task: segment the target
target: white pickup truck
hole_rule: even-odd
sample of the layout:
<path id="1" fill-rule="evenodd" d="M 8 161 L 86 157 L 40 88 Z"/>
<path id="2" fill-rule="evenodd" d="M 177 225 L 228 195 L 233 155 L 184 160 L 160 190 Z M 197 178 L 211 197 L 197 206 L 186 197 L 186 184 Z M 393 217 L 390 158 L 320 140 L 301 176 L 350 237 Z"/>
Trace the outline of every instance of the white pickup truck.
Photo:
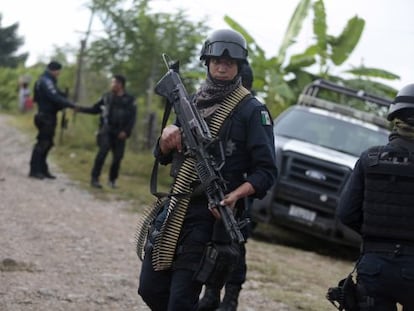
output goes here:
<path id="1" fill-rule="evenodd" d="M 252 205 L 251 216 L 254 223 L 264 222 L 286 227 L 328 240 L 352 246 L 358 246 L 361 238 L 354 232 L 343 226 L 335 217 L 335 211 L 340 197 L 361 152 L 371 146 L 384 144 L 388 141 L 389 124 L 384 116 L 388 110 L 391 100 L 322 80 L 316 80 L 305 88 L 295 105 L 286 110 L 275 119 L 274 126 L 276 155 L 279 172 L 277 181 L 263 200 L 255 200 Z"/>

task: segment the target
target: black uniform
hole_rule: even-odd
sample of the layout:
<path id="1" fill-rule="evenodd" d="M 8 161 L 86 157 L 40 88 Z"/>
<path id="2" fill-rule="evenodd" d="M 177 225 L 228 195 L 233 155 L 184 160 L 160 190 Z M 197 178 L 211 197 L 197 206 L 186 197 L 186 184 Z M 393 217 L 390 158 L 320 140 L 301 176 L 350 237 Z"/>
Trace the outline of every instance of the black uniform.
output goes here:
<path id="1" fill-rule="evenodd" d="M 343 223 L 361 234 L 363 238 L 362 255 L 357 267 L 358 276 L 357 281 L 365 287 L 368 296 L 374 298 L 374 306 L 363 310 L 396 310 L 397 301 L 404 306 L 404 310 L 414 310 L 414 175 L 414 141 L 405 139 L 395 134 L 391 134 L 389 145 L 371 148 L 363 153 L 356 165 L 350 181 L 340 201 L 338 212 L 338 216 Z"/>
<path id="2" fill-rule="evenodd" d="M 118 96 L 110 92 L 104 95 L 98 102 L 91 107 L 87 108 L 85 107 L 79 108 L 80 112 L 95 114 L 101 114 L 99 130 L 97 137 L 97 142 L 99 150 L 96 156 L 93 168 L 91 174 L 93 180 L 98 180 L 107 154 L 111 150 L 113 154 L 112 163 L 110 168 L 109 177 L 109 182 L 115 182 L 118 176 L 121 162 L 124 154 L 126 140 L 117 138 L 120 132 L 125 132 L 128 138 L 130 136 L 136 120 L 136 109 L 135 98 L 131 95 L 125 92 L 122 96 Z"/>
<path id="3" fill-rule="evenodd" d="M 200 263 L 205 245 L 211 241 L 215 219 L 208 208 L 207 199 L 204 194 L 191 198 L 181 231 L 176 251 L 172 270 L 154 271 L 152 264 L 152 251 L 147 251 L 143 261 L 138 292 L 152 310 L 193 310 L 197 304 L 202 285 L 203 284 L 193 280 L 194 273 Z M 255 197 L 262 198 L 275 181 L 277 173 L 275 158 L 274 139 L 272 125 L 268 112 L 264 106 L 256 98 L 251 97 L 238 105 L 229 118 L 223 125 L 220 132 L 220 138 L 224 145 L 226 157 L 221 173 L 228 184 L 228 193 L 247 181 L 255 188 Z M 157 147 L 155 154 L 163 164 L 169 163 L 172 159 L 171 155 L 161 156 Z M 159 230 L 165 216 L 162 212 L 155 221 L 155 227 Z M 244 200 L 239 200 L 235 207 L 242 208 Z"/>
<path id="4" fill-rule="evenodd" d="M 53 140 L 57 123 L 57 113 L 58 111 L 68 107 L 73 108 L 74 104 L 69 101 L 57 87 L 57 80 L 47 69 L 40 77 L 35 84 L 34 91 L 34 99 L 38 106 L 38 113 L 35 115 L 34 120 L 35 125 L 38 129 L 37 142 L 34 147 L 33 150 L 30 163 L 30 176 L 39 178 L 48 177 L 53 177 L 49 171 L 47 163 L 47 156 L 53 145 Z"/>

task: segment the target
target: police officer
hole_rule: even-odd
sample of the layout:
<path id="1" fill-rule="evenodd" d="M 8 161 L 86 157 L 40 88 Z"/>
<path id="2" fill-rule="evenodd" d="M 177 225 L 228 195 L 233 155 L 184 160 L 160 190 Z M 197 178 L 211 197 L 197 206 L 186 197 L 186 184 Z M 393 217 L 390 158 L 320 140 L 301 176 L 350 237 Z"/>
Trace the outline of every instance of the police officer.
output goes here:
<path id="1" fill-rule="evenodd" d="M 220 288 L 210 286 L 206 286 L 203 297 L 199 302 L 197 311 L 210 311 L 214 310 L 221 311 L 233 311 L 237 310 L 239 294 L 246 279 L 247 270 L 246 257 L 246 249 L 244 243 L 240 245 L 240 261 L 236 268 L 231 273 L 225 285 L 225 293 L 222 301 L 220 303 Z M 246 197 L 244 201 L 244 210 L 239 210 L 238 221 L 245 224 L 241 230 L 246 242 L 250 234 L 251 229 L 249 221 L 250 219 L 250 207 L 252 203 L 252 198 Z M 247 61 L 241 64 L 240 74 L 242 85 L 254 95 L 255 93 L 252 88 L 254 78 L 252 69 L 249 63 Z"/>
<path id="2" fill-rule="evenodd" d="M 99 178 L 108 152 L 112 150 L 112 162 L 110 168 L 108 185 L 113 188 L 116 188 L 116 181 L 118 177 L 121 163 L 124 154 L 126 143 L 126 139 L 130 136 L 136 120 L 136 105 L 134 97 L 125 91 L 126 80 L 124 76 L 115 74 L 112 78 L 111 83 L 111 91 L 104 94 L 99 101 L 90 107 L 79 107 L 76 111 L 92 114 L 100 114 L 100 121 L 99 130 L 97 136 L 97 142 L 99 149 L 95 159 L 93 168 L 91 172 L 91 186 L 95 188 L 102 188 Z"/>
<path id="3" fill-rule="evenodd" d="M 227 192 L 221 204 L 243 210 L 243 199 L 247 196 L 263 197 L 274 182 L 276 177 L 275 154 L 271 119 L 268 112 L 263 105 L 249 94 L 239 101 L 228 119 L 222 124 L 219 137 L 224 146 L 226 157 L 221 172 L 228 185 Z M 152 310 L 196 310 L 200 292 L 203 284 L 193 278 L 203 256 L 203 250 L 212 237 L 218 211 L 214 208 L 209 209 L 206 196 L 202 194 L 192 196 L 189 202 L 179 236 L 172 267 L 164 270 L 156 270 L 153 265 L 153 253 L 157 251 L 155 242 L 159 236 L 150 235 L 150 244 L 146 251 L 141 270 L 138 293 Z M 207 68 L 207 77 L 193 98 L 201 114 L 208 122 L 214 119 L 225 99 L 230 99 L 235 92 L 248 92 L 241 84 L 240 67 L 247 59 L 247 45 L 242 35 L 235 31 L 224 29 L 213 32 L 207 39 L 202 47 L 200 59 L 204 61 Z M 155 151 L 155 155 L 163 165 L 171 162 L 173 152 L 182 152 L 181 135 L 178 125 L 169 125 L 164 128 Z M 169 215 L 162 211 L 155 221 L 155 233 L 163 226 L 168 225 Z M 168 208 L 172 200 L 166 204 Z"/>
<path id="4" fill-rule="evenodd" d="M 56 177 L 50 173 L 47 162 L 47 157 L 49 152 L 54 145 L 53 140 L 57 123 L 57 112 L 65 108 L 75 108 L 75 105 L 64 96 L 63 92 L 60 91 L 57 86 L 57 79 L 63 66 L 59 62 L 51 61 L 47 66 L 45 71 L 36 82 L 34 88 L 34 99 L 38 107 L 38 111 L 34 118 L 34 123 L 38 130 L 37 141 L 32 151 L 29 176 L 34 178 L 41 179 L 47 178 L 54 179 Z"/>
<path id="5" fill-rule="evenodd" d="M 356 165 L 346 190 L 340 200 L 338 211 L 338 217 L 342 222 L 362 235 L 363 241 L 361 249 L 361 257 L 357 267 L 357 281 L 359 288 L 359 301 L 361 310 L 392 311 L 397 310 L 396 303 L 402 304 L 404 310 L 414 310 L 414 170 L 414 83 L 401 88 L 388 112 L 388 120 L 393 121 L 394 126 L 389 138 L 389 142 L 386 146 L 373 147 L 362 153 Z"/>

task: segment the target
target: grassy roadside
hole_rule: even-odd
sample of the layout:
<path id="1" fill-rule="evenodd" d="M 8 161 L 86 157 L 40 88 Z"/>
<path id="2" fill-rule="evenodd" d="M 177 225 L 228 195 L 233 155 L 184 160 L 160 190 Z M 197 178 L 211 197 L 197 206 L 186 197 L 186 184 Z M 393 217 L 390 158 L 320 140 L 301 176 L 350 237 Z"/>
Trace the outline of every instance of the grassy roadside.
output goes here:
<path id="1" fill-rule="evenodd" d="M 270 306 L 283 304 L 287 307 L 282 310 L 304 310 L 315 311 L 334 310 L 333 306 L 325 299 L 327 288 L 336 285 L 340 278 L 345 277 L 352 269 L 352 260 L 342 254 L 339 257 L 336 251 L 316 251 L 330 246 L 320 244 L 314 240 L 305 240 L 300 237 L 296 239 L 292 236 L 284 237 L 285 233 L 279 231 L 273 233 L 276 237 L 268 235 L 268 228 L 259 227 L 259 231 L 264 233 L 249 240 L 247 245 L 248 275 L 248 281 L 245 286 L 246 290 L 254 293 L 258 300 L 262 299 L 268 301 Z M 119 181 L 120 188 L 113 190 L 107 187 L 102 190 L 92 189 L 89 185 L 91 168 L 96 152 L 96 148 L 94 140 L 94 126 L 88 123 L 90 116 L 78 116 L 75 125 L 70 124 L 63 137 L 63 143 L 59 143 L 59 129 L 56 136 L 55 147 L 51 153 L 51 158 L 58 166 L 60 170 L 79 183 L 79 187 L 83 188 L 94 194 L 97 198 L 105 200 L 127 200 L 133 202 L 134 213 L 139 213 L 143 207 L 153 202 L 153 197 L 149 192 L 149 182 L 153 159 L 150 151 L 138 153 L 127 152 L 123 161 Z M 34 139 L 36 134 L 33 124 L 33 114 L 14 115 L 12 119 L 13 125 L 21 129 Z M 160 190 L 165 190 L 169 180 L 167 170 L 162 170 L 159 178 Z M 102 173 L 102 181 L 105 185 L 110 157 Z M 240 310 L 245 310 L 242 303 Z M 264 310 L 278 310 L 265 308 Z M 244 296 L 242 291 L 241 302 Z M 287 240 L 295 240 L 291 243 Z"/>

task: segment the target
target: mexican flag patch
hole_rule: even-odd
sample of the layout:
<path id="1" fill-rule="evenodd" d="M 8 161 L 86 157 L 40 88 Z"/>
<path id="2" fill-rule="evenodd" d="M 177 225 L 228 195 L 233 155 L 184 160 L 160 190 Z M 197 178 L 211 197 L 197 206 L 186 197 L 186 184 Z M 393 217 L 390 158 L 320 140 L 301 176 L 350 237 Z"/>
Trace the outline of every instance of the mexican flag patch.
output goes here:
<path id="1" fill-rule="evenodd" d="M 271 121 L 270 116 L 268 112 L 269 111 L 261 111 L 261 121 L 262 125 L 271 125 Z"/>

